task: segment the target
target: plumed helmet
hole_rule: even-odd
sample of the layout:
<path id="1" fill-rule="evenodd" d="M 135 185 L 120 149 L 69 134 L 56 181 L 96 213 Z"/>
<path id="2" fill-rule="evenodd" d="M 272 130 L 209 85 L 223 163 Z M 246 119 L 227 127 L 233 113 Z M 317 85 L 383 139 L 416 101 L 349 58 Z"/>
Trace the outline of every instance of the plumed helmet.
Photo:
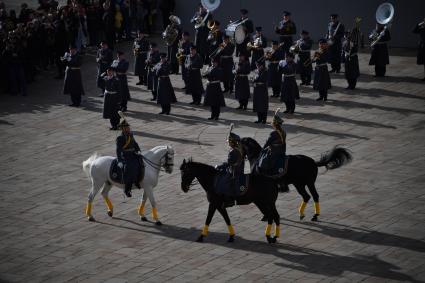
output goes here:
<path id="1" fill-rule="evenodd" d="M 122 111 L 118 111 L 118 113 L 121 118 L 119 124 L 116 126 L 120 129 L 123 129 L 125 127 L 130 127 L 129 123 L 127 122 L 123 112 Z"/>
<path id="2" fill-rule="evenodd" d="M 272 123 L 274 125 L 282 125 L 284 121 L 278 114 L 279 110 L 280 112 L 280 107 L 279 109 L 278 107 L 274 115 Z"/>
<path id="3" fill-rule="evenodd" d="M 230 128 L 227 140 L 230 145 L 235 145 L 239 143 L 240 143 L 241 140 L 239 135 L 236 134 L 232 132 L 232 130 L 234 125 L 233 122 L 230 126 Z"/>

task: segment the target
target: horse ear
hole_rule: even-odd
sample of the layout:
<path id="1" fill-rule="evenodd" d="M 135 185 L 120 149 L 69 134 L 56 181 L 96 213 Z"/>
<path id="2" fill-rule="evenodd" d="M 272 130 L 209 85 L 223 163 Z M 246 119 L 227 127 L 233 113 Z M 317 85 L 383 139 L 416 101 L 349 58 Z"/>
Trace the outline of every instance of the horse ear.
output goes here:
<path id="1" fill-rule="evenodd" d="M 183 164 L 182 162 L 183 165 L 186 164 L 186 159 L 183 159 Z"/>

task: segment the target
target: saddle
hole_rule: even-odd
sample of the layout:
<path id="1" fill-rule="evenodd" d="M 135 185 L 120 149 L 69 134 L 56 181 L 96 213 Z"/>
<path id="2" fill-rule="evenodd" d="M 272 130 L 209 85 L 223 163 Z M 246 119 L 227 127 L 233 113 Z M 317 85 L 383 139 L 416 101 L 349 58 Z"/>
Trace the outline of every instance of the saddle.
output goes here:
<path id="1" fill-rule="evenodd" d="M 277 179 L 282 177 L 287 174 L 288 164 L 288 160 L 289 160 L 288 156 L 283 155 L 274 153 L 271 149 L 266 149 L 261 153 L 260 157 L 256 163 L 254 167 L 255 172 L 261 175 L 272 178 Z"/>
<path id="2" fill-rule="evenodd" d="M 226 170 L 219 170 L 217 175 L 215 179 L 214 189 L 215 193 L 220 194 L 231 197 L 238 197 L 243 196 L 247 192 L 248 188 L 248 182 L 249 174 L 244 174 L 238 177 L 240 178 L 235 178 Z"/>
<path id="3" fill-rule="evenodd" d="M 120 168 L 118 165 L 119 162 L 117 158 L 116 158 L 112 161 L 109 172 L 110 178 L 112 181 L 120 184 L 124 184 L 125 164 L 123 168 Z M 137 184 L 138 182 L 139 184 L 143 181 L 145 173 L 145 167 L 144 162 L 142 156 L 140 156 L 139 161 L 140 166 L 141 170 L 138 176 Z"/>

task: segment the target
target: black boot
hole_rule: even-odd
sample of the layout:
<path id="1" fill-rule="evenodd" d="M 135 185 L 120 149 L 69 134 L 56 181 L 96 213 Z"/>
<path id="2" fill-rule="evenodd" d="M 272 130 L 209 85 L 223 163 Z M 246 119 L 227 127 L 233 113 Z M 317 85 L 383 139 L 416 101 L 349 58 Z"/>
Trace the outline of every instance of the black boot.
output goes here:
<path id="1" fill-rule="evenodd" d="M 132 185 L 130 182 L 129 184 L 125 184 L 125 188 L 124 192 L 127 197 L 131 197 L 132 196 L 131 191 Z"/>

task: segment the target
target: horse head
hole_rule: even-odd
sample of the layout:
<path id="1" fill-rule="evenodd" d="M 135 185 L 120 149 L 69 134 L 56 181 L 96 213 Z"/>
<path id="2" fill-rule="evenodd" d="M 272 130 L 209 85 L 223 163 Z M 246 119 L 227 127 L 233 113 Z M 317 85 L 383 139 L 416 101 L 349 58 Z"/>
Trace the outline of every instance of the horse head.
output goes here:
<path id="1" fill-rule="evenodd" d="M 165 170 L 166 173 L 170 174 L 173 172 L 174 162 L 174 149 L 170 146 L 167 145 L 166 148 L 166 152 L 161 161 L 161 165 Z"/>
<path id="2" fill-rule="evenodd" d="M 192 166 L 193 162 L 191 158 L 186 161 L 186 159 L 184 159 L 180 167 L 181 175 L 181 180 L 182 178 L 181 184 L 181 188 L 183 192 L 187 193 L 195 178 L 195 174 L 193 172 Z"/>
<path id="3" fill-rule="evenodd" d="M 188 160 L 184 159 L 182 165 L 180 166 L 181 174 L 181 188 L 184 192 L 188 192 L 190 188 L 194 183 L 195 179 L 197 179 L 204 190 L 208 191 L 212 189 L 217 171 L 214 167 L 206 164 L 193 161 L 191 157 Z"/>
<path id="4" fill-rule="evenodd" d="M 255 139 L 254 139 L 250 137 L 245 137 L 241 139 L 241 144 L 245 154 L 246 154 L 249 160 L 251 161 L 258 158 L 262 149 L 262 148 Z"/>

